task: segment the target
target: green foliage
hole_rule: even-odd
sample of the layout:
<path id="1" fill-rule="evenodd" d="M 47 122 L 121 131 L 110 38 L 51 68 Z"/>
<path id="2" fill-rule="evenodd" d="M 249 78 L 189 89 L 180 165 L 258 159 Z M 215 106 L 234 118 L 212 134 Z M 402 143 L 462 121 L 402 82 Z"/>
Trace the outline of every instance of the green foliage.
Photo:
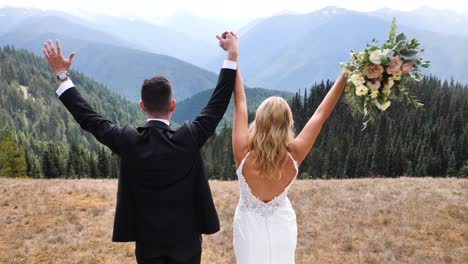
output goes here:
<path id="1" fill-rule="evenodd" d="M 393 44 L 396 42 L 396 18 L 393 18 L 391 23 L 391 27 L 389 32 L 389 36 L 387 40 L 388 43 Z M 401 34 L 398 36 L 400 36 L 399 39 L 401 39 Z"/>
<path id="2" fill-rule="evenodd" d="M 26 160 L 24 154 L 24 149 L 16 143 L 12 129 L 7 129 L 0 138 L 0 176 L 8 176 L 17 177 L 26 176 L 27 165 Z"/>

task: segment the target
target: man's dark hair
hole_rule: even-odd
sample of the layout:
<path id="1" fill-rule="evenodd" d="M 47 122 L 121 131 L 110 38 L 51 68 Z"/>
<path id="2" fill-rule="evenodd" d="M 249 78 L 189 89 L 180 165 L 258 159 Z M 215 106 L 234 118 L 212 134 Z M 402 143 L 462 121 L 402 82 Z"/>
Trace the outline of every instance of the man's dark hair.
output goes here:
<path id="1" fill-rule="evenodd" d="M 149 113 L 165 113 L 169 112 L 172 96 L 172 89 L 169 80 L 162 76 L 156 76 L 149 79 L 144 79 L 141 89 L 141 98 L 145 107 Z"/>

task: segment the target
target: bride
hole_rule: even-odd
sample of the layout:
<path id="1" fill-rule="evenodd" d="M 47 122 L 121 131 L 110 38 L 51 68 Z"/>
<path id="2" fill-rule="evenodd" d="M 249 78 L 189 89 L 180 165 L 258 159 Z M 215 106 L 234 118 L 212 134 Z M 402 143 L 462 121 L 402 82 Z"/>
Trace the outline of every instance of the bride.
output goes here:
<path id="1" fill-rule="evenodd" d="M 295 213 L 287 196 L 290 187 L 298 175 L 298 167 L 310 151 L 325 121 L 329 116 L 339 99 L 346 83 L 346 78 L 342 72 L 320 105 L 298 136 L 294 138 L 292 113 L 286 101 L 279 97 L 271 97 L 262 102 L 256 111 L 255 120 L 248 126 L 248 113 L 244 88 L 240 70 L 238 66 L 234 92 L 234 108 L 232 142 L 240 188 L 240 199 L 235 212 L 233 227 L 233 236 L 235 253 L 238 264 L 288 264 L 295 263 L 295 252 L 297 240 L 297 226 Z"/>

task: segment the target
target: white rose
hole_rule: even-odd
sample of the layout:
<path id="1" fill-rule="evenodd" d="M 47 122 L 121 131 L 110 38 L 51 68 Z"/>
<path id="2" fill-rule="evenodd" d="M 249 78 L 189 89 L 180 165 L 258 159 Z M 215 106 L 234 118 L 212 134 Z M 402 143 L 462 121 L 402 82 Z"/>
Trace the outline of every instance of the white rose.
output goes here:
<path id="1" fill-rule="evenodd" d="M 363 76 L 360 74 L 354 74 L 351 76 L 351 80 L 355 86 L 358 86 L 364 84 L 365 80 Z"/>
<path id="2" fill-rule="evenodd" d="M 371 93 L 371 98 L 375 98 L 378 97 L 379 93 L 379 91 L 377 90 L 372 90 Z"/>
<path id="3" fill-rule="evenodd" d="M 367 94 L 369 89 L 364 85 L 359 85 L 361 86 L 357 86 L 355 91 L 356 95 L 361 96 L 365 95 Z"/>
<path id="4" fill-rule="evenodd" d="M 381 61 L 384 56 L 385 56 L 382 52 L 381 50 L 376 50 L 372 52 L 371 51 L 369 58 L 370 61 L 374 64 L 381 64 Z"/>

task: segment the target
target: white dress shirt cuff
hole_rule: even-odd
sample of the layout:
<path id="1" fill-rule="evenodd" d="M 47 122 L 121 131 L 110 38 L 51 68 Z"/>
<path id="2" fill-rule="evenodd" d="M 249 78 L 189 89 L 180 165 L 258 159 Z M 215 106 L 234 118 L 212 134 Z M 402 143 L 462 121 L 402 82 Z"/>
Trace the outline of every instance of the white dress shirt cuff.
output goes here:
<path id="1" fill-rule="evenodd" d="M 233 61 L 225 60 L 224 61 L 222 68 L 236 70 L 237 68 L 237 62 Z"/>
<path id="2" fill-rule="evenodd" d="M 61 84 L 57 90 L 56 93 L 59 97 L 67 90 L 70 88 L 74 87 L 74 85 L 70 78 L 69 80 L 66 81 Z"/>

